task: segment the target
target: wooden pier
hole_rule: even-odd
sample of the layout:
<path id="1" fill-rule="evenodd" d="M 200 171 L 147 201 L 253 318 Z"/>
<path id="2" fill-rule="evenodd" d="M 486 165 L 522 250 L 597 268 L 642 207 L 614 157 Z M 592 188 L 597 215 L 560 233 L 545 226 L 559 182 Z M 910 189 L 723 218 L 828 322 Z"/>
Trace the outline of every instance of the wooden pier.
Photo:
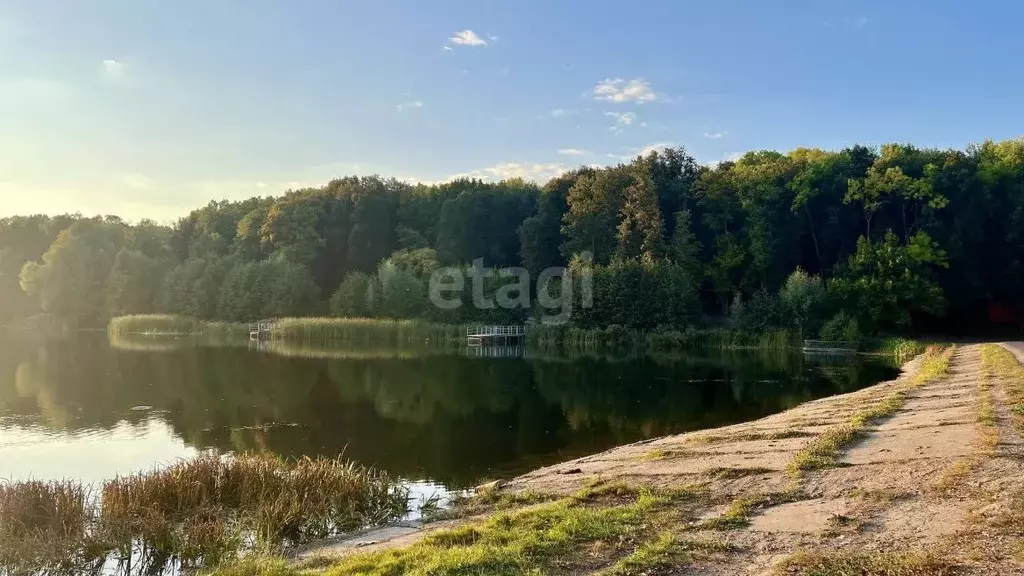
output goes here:
<path id="1" fill-rule="evenodd" d="M 852 355 L 857 353 L 857 342 L 847 341 L 805 340 L 802 349 L 805 354 L 824 355 Z"/>
<path id="2" fill-rule="evenodd" d="M 474 347 L 495 345 L 506 346 L 523 342 L 525 335 L 525 326 L 520 325 L 510 326 L 496 326 L 472 326 L 467 328 L 467 344 Z"/>
<path id="3" fill-rule="evenodd" d="M 272 320 L 260 320 L 260 321 L 250 324 L 249 329 L 250 340 L 262 340 L 268 338 L 276 322 Z"/>

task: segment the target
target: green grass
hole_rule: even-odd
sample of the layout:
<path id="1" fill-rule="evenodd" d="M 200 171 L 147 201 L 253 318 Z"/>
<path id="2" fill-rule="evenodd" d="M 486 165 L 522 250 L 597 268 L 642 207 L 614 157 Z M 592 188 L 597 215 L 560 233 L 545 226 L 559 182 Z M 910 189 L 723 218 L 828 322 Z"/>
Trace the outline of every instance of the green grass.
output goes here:
<path id="1" fill-rule="evenodd" d="M 600 576 L 641 576 L 658 573 L 662 570 L 689 564 L 698 559 L 702 559 L 713 555 L 732 551 L 735 548 L 727 543 L 711 540 L 681 540 L 671 532 L 667 531 L 662 533 L 655 539 L 641 544 L 635 551 L 616 562 L 610 567 L 596 573 Z"/>
<path id="2" fill-rule="evenodd" d="M 808 552 L 796 554 L 776 567 L 775 573 L 782 576 L 942 576 L 954 574 L 955 566 L 950 561 L 932 555 L 911 553 L 901 554 L 876 554 L 841 552 Z"/>
<path id="3" fill-rule="evenodd" d="M 751 514 L 758 509 L 796 501 L 804 497 L 797 489 L 787 489 L 786 491 L 765 493 L 739 497 L 733 500 L 721 515 L 707 519 L 697 525 L 697 529 L 712 530 L 734 530 L 749 527 Z"/>
<path id="4" fill-rule="evenodd" d="M 796 454 L 788 469 L 792 476 L 799 477 L 803 472 L 838 467 L 841 452 L 862 437 L 866 427 L 873 423 L 894 415 L 902 406 L 909 391 L 944 375 L 948 372 L 950 360 L 955 347 L 950 347 L 943 350 L 937 347 L 931 347 L 926 353 L 916 375 L 912 379 L 878 402 L 854 414 L 848 422 L 831 427 L 813 439 Z"/>
<path id="5" fill-rule="evenodd" d="M 914 357 L 924 352 L 926 348 L 926 344 L 917 340 L 899 337 L 888 337 L 886 338 L 872 339 L 867 341 L 864 348 L 866 353 L 871 354 L 887 356 L 894 358 L 900 362 Z"/>
<path id="6" fill-rule="evenodd" d="M 248 325 L 243 323 L 205 321 L 181 316 L 152 314 L 153 315 L 132 315 L 113 318 L 108 325 L 108 332 L 112 338 L 118 339 L 134 335 L 157 336 L 197 336 L 247 338 L 248 334 Z"/>
<path id="7" fill-rule="evenodd" d="M 519 510 L 500 512 L 483 521 L 432 533 L 420 542 L 405 548 L 348 557 L 325 571 L 326 576 L 360 575 L 371 576 L 429 575 L 434 576 L 473 574 L 503 575 L 544 574 L 556 560 L 560 565 L 569 562 L 586 545 L 598 542 L 614 543 L 624 539 L 642 538 L 653 518 L 671 502 L 672 497 L 642 490 L 625 502 L 605 506 L 592 499 L 617 494 L 613 488 L 596 487 L 588 493 Z M 652 549 L 648 556 L 654 555 L 656 550 Z"/>
<path id="8" fill-rule="evenodd" d="M 349 341 L 368 341 L 393 344 L 429 344 L 434 345 L 455 342 L 465 344 L 466 327 L 461 325 L 437 324 L 419 320 L 404 320 L 361 318 L 322 318 L 287 318 L 278 320 L 271 333 L 271 339 L 312 344 L 319 344 Z"/>
<path id="9" fill-rule="evenodd" d="M 993 345 L 986 345 L 982 350 L 983 365 L 991 376 L 999 378 L 1007 397 L 1010 411 L 1013 416 L 1015 426 L 1024 434 L 1024 365 L 1020 364 L 1015 355 L 1001 346 Z"/>

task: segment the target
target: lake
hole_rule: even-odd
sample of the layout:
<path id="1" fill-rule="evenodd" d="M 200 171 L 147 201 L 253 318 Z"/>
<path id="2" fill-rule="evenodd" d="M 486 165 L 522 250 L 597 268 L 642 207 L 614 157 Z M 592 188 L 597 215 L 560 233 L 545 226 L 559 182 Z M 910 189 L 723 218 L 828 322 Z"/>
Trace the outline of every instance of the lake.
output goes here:
<path id="1" fill-rule="evenodd" d="M 716 353 L 618 357 L 544 355 L 518 349 L 416 350 L 371 348 L 317 349 L 268 344 L 207 345 L 189 340 L 136 339 L 111 343 L 105 333 L 86 333 L 69 340 L 37 342 L 12 337 L 0 339 L 0 479 L 77 479 L 92 482 L 160 465 L 210 449 L 221 453 L 266 450 L 285 456 L 341 455 L 391 472 L 409 482 L 416 494 L 468 488 L 486 479 L 501 478 L 637 440 L 756 419 L 816 398 L 855 390 L 896 375 L 892 365 L 860 359 L 839 363 L 815 363 L 798 354 Z"/>

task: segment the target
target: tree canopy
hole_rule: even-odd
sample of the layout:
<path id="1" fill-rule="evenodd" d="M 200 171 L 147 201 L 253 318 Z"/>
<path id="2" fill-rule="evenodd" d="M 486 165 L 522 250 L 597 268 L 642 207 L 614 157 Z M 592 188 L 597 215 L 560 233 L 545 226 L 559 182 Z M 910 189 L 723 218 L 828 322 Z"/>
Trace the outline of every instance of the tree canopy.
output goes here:
<path id="1" fill-rule="evenodd" d="M 772 323 L 811 334 L 837 313 L 867 331 L 938 327 L 963 334 L 986 326 L 989 305 L 1024 309 L 1024 140 L 1008 140 L 946 151 L 893 143 L 877 148 L 854 146 L 836 151 L 802 148 L 790 152 L 754 151 L 734 161 L 702 166 L 682 148 L 654 151 L 617 166 L 577 168 L 540 186 L 516 178 L 495 183 L 466 179 L 428 186 L 379 177 L 348 177 L 274 197 L 212 202 L 166 227 L 148 221 L 130 225 L 115 217 L 31 216 L 0 219 L 0 324 L 12 324 L 43 313 L 76 325 L 100 325 L 114 315 L 150 312 L 173 313 L 211 319 L 248 320 L 265 316 L 324 314 L 423 318 L 442 321 L 521 320 L 538 313 L 535 299 L 519 310 L 470 310 L 471 294 L 460 311 L 436 310 L 427 300 L 429 278 L 441 266 L 465 267 L 482 258 L 485 296 L 493 297 L 525 268 L 536 282 L 542 270 L 564 266 L 583 252 L 593 256 L 595 308 L 577 313 L 570 321 L 585 327 L 616 325 L 645 330 L 717 323 L 730 312 L 741 325 L 754 308 L 775 310 Z"/>

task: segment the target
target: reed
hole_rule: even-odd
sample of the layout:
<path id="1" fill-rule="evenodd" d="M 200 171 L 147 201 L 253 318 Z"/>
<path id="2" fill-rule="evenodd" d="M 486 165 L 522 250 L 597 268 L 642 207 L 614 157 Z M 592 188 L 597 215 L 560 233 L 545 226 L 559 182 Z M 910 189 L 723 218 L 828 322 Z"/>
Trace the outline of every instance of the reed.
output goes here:
<path id="1" fill-rule="evenodd" d="M 184 568 L 214 565 L 245 550 L 275 551 L 286 546 L 370 526 L 378 526 L 400 518 L 407 512 L 408 490 L 385 473 L 339 459 L 310 458 L 288 461 L 266 454 L 222 458 L 209 455 L 179 462 L 167 468 L 115 478 L 105 483 L 95 499 L 90 487 L 72 482 L 51 483 L 21 482 L 0 486 L 0 573 L 19 574 L 78 572 L 110 562 L 122 573 L 157 573 L 172 563 Z"/>
<path id="2" fill-rule="evenodd" d="M 465 326 L 433 323 L 420 320 L 406 320 L 363 318 L 289 318 L 278 320 L 271 333 L 271 339 L 311 344 L 322 344 L 349 341 L 369 341 L 392 344 L 427 344 L 436 345 L 456 342 L 464 343 L 466 334 Z"/>
<path id="3" fill-rule="evenodd" d="M 182 316 L 170 315 L 152 314 L 148 315 L 132 315 L 113 318 L 108 325 L 108 333 L 113 338 L 123 338 L 130 335 L 165 336 L 196 336 L 234 338 L 245 338 L 248 334 L 248 328 L 246 324 L 229 322 L 218 322 L 206 321 Z"/>
<path id="4" fill-rule="evenodd" d="M 633 331 L 615 325 L 602 329 L 584 329 L 556 326 L 537 326 L 527 331 L 527 345 L 533 348 L 571 350 L 611 350 L 636 349 L 654 352 L 667 352 L 677 350 L 696 350 L 709 351 L 743 349 L 782 350 L 801 348 L 802 342 L 793 332 L 783 330 L 761 333 L 750 333 L 728 329 L 684 330 L 660 330 L 648 332 Z"/>
<path id="5" fill-rule="evenodd" d="M 0 484 L 0 573 L 15 574 L 33 574 L 48 570 L 55 572 L 72 572 L 86 570 L 102 562 L 103 555 L 94 541 L 92 528 L 95 522 L 95 511 L 91 504 L 93 500 L 88 488 L 73 482 L 50 482 L 30 481 Z"/>

